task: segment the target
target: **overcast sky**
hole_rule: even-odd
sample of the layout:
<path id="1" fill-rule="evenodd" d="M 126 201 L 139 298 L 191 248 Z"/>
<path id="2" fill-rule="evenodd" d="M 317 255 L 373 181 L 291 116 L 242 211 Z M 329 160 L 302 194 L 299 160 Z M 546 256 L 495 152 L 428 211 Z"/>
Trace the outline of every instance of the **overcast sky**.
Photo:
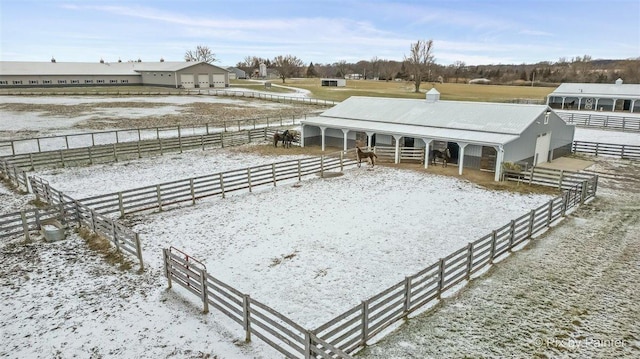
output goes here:
<path id="1" fill-rule="evenodd" d="M 467 65 L 532 63 L 588 55 L 595 59 L 616 59 L 640 57 L 640 0 L 439 0 L 405 1 L 299 0 L 226 1 L 186 0 L 129 1 L 111 0 L 0 0 L 0 61 L 49 61 L 53 55 L 58 62 L 77 61 L 91 62 L 103 59 L 108 62 L 133 60 L 156 61 L 163 57 L 166 61 L 183 61 L 185 52 L 199 45 L 209 46 L 218 58 L 217 65 L 232 66 L 248 56 L 272 58 L 278 55 L 293 55 L 307 63 L 355 62 L 375 58 L 401 61 L 409 52 L 410 45 L 418 40 L 434 40 L 435 63 L 446 65 L 463 60 Z"/>

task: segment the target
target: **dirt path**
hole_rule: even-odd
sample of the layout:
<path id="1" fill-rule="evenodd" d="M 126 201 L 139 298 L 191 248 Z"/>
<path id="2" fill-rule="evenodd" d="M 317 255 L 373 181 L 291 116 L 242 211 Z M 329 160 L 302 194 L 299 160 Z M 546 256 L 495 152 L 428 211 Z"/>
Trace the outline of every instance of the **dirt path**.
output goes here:
<path id="1" fill-rule="evenodd" d="M 599 173 L 615 171 L 618 176 L 601 179 L 597 199 L 572 213 L 564 224 L 536 240 L 526 249 L 518 252 L 492 269 L 490 274 L 471 283 L 468 288 L 445 302 L 434 311 L 412 319 L 398 331 L 362 352 L 358 358 L 458 358 L 462 357 L 591 358 L 640 358 L 640 235 L 640 164 L 600 161 L 594 167 Z"/>

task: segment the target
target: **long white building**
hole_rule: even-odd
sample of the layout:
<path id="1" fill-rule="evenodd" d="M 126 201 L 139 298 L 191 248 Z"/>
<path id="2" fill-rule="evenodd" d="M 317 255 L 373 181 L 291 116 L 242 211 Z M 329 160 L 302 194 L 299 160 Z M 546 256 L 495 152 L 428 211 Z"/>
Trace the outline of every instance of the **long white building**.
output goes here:
<path id="1" fill-rule="evenodd" d="M 95 63 L 77 62 L 56 62 L 53 58 L 51 62 L 22 62 L 6 61 L 0 62 L 0 88 L 45 87 L 84 86 L 102 86 L 145 85 L 179 88 L 223 88 L 229 86 L 229 70 L 204 62 L 116 62 L 112 63 L 100 61 Z"/>

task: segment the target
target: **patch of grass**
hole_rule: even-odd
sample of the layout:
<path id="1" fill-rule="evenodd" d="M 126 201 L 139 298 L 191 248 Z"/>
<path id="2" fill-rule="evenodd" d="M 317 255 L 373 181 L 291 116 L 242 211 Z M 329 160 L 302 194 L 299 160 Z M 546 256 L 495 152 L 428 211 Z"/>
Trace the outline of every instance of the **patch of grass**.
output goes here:
<path id="1" fill-rule="evenodd" d="M 89 248 L 101 254 L 107 263 L 116 266 L 123 271 L 130 270 L 132 267 L 132 263 L 119 251 L 114 248 L 109 240 L 92 231 L 85 227 L 80 227 L 78 230 L 78 234 L 85 240 Z"/>
<path id="2" fill-rule="evenodd" d="M 440 92 L 442 101 L 443 100 L 501 102 L 509 101 L 518 98 L 543 100 L 557 87 L 540 87 L 497 85 L 475 85 L 459 83 L 421 83 L 420 93 L 414 92 L 414 82 L 400 81 L 347 80 L 345 87 L 322 87 L 319 79 L 297 79 L 287 79 L 286 86 L 302 88 L 311 91 L 312 97 L 326 100 L 341 101 L 352 96 L 390 97 L 423 99 L 426 91 L 435 88 Z"/>

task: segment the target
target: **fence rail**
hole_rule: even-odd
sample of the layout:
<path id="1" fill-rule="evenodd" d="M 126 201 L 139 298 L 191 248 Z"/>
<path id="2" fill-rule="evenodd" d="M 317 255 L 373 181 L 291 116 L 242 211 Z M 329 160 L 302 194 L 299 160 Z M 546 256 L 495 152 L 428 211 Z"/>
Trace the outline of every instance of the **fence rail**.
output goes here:
<path id="1" fill-rule="evenodd" d="M 618 157 L 623 159 L 640 160 L 640 146 L 634 145 L 627 145 L 581 141 L 574 141 L 573 144 L 572 152 L 577 153 L 585 153 L 597 156 L 601 155 Z"/>
<path id="2" fill-rule="evenodd" d="M 558 115 L 569 124 L 574 124 L 579 127 L 596 128 L 617 130 L 626 131 L 640 132 L 640 117 L 636 117 L 613 115 L 606 115 L 582 113 L 568 112 L 557 111 Z"/>
<path id="3" fill-rule="evenodd" d="M 237 132 L 253 130 L 263 130 L 269 128 L 298 125 L 301 120 L 294 117 L 288 119 L 253 119 L 226 121 L 220 124 L 210 124 L 186 126 L 171 126 L 127 129 L 73 134 L 56 136 L 31 138 L 6 141 L 0 141 L 0 156 L 7 156 L 64 150 L 76 149 L 125 143 L 148 142 L 174 139 L 179 138 L 193 139 L 202 136 L 212 137 L 225 135 L 230 132 Z"/>
<path id="4" fill-rule="evenodd" d="M 58 205 L 40 209 L 33 209 L 1 215 L 0 216 L 0 238 L 13 238 L 22 234 L 26 240 L 30 240 L 31 233 L 41 230 L 44 223 L 55 220 L 66 226 L 67 223 L 75 221 L 75 213 L 68 211 L 66 207 L 62 205 Z"/>
<path id="5" fill-rule="evenodd" d="M 209 89 L 199 91 L 200 94 L 206 93 L 210 95 L 220 96 L 237 97 L 253 98 L 273 101 L 287 103 L 298 103 L 328 106 L 333 106 L 340 102 L 329 100 L 325 100 L 303 97 L 297 97 L 277 95 L 248 91 L 213 90 Z"/>
<path id="6" fill-rule="evenodd" d="M 213 307 L 243 327 L 248 342 L 253 334 L 288 358 L 307 358 L 319 356 L 326 358 L 351 358 L 347 354 L 327 343 L 279 312 L 224 283 L 207 272 L 206 265 L 185 253 L 172 247 L 163 250 L 164 270 L 170 289 L 174 283 L 178 284 L 201 299 L 205 313 L 209 311 L 209 306 Z"/>
<path id="7" fill-rule="evenodd" d="M 424 163 L 425 157 L 425 148 L 415 147 L 400 147 L 399 152 L 399 162 L 415 162 Z M 373 146 L 373 151 L 378 157 L 378 161 L 390 161 L 395 162 L 395 147 L 391 146 Z"/>
<path id="8" fill-rule="evenodd" d="M 90 229 L 95 233 L 111 241 L 118 251 L 122 250 L 131 254 L 138 258 L 141 269 L 144 269 L 141 244 L 139 235 L 125 226 L 107 217 L 103 214 L 88 206 L 80 201 L 74 199 L 51 187 L 48 182 L 32 175 L 29 179 L 32 189 L 38 200 L 45 202 L 54 207 L 60 208 L 61 218 L 65 221 L 74 222 Z"/>
<path id="9" fill-rule="evenodd" d="M 201 199 L 214 196 L 219 196 L 223 197 L 227 194 L 239 191 L 246 191 L 250 192 L 258 188 L 266 186 L 272 187 L 283 181 L 300 179 L 317 174 L 322 175 L 326 172 L 357 165 L 350 151 L 344 152 L 339 152 L 319 157 L 313 157 L 268 164 L 174 181 L 113 193 L 81 199 L 82 203 L 105 215 L 116 213 L 122 216 L 137 212 L 151 210 L 162 210 L 170 206 L 186 203 L 194 204 Z"/>

